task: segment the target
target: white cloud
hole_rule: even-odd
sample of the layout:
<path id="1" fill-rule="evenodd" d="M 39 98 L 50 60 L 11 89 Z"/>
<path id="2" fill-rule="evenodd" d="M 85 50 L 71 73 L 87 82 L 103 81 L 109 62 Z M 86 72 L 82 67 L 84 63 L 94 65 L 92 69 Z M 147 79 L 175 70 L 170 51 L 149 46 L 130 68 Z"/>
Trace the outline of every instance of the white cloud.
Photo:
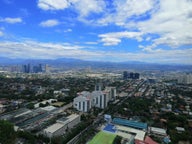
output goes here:
<path id="1" fill-rule="evenodd" d="M 91 42 L 85 42 L 85 44 L 92 45 L 97 45 L 99 43 L 97 42 L 93 42 L 89 41 Z"/>
<path id="2" fill-rule="evenodd" d="M 85 17 L 89 15 L 91 13 L 99 13 L 104 11 L 105 7 L 105 2 L 102 0 L 72 0 L 75 8 L 79 13 L 80 17 Z"/>
<path id="3" fill-rule="evenodd" d="M 31 41 L 27 40 L 26 41 L 20 42 L 5 41 L 1 41 L 0 44 L 1 49 L 0 50 L 1 56 L 6 56 L 16 58 L 20 57 L 25 58 L 47 58 L 49 59 L 66 57 L 83 59 L 86 60 L 95 60 L 100 61 L 98 60 L 117 61 L 139 61 L 148 62 L 171 63 L 175 63 L 192 64 L 192 48 L 188 49 L 180 50 L 176 49 L 170 50 L 164 50 L 160 49 L 156 50 L 151 50 L 151 52 L 136 52 L 138 53 L 132 52 L 134 53 L 128 52 L 121 52 L 115 51 L 117 52 L 103 51 L 93 51 L 85 50 L 83 46 L 70 44 L 68 43 L 44 43 L 35 41 Z"/>
<path id="4" fill-rule="evenodd" d="M 105 1 L 103 0 L 39 0 L 38 3 L 38 7 L 44 10 L 63 10 L 67 8 L 71 8 L 78 12 L 79 18 L 79 19 L 83 20 L 85 16 L 86 17 L 91 13 L 100 13 L 104 11 L 105 5 Z"/>
<path id="5" fill-rule="evenodd" d="M 12 24 L 17 23 L 21 23 L 22 21 L 22 19 L 18 17 L 19 18 L 14 18 L 6 17 L 8 18 L 0 19 L 0 21 Z"/>
<path id="6" fill-rule="evenodd" d="M 102 39 L 101 40 L 104 44 L 105 45 L 109 45 L 107 46 L 114 45 L 118 45 L 121 41 L 122 38 L 132 39 L 136 39 L 138 41 L 142 41 L 142 37 L 141 39 L 142 33 L 140 32 L 131 32 L 126 31 L 122 32 L 115 32 L 111 33 L 101 34 L 98 36 Z"/>
<path id="7" fill-rule="evenodd" d="M 38 3 L 38 7 L 44 10 L 62 10 L 68 7 L 70 3 L 69 4 L 68 0 L 39 0 Z"/>
<path id="8" fill-rule="evenodd" d="M 54 19 L 49 19 L 51 20 L 47 20 L 40 23 L 40 26 L 45 27 L 53 27 L 59 25 L 60 23 L 58 20 Z"/>
<path id="9" fill-rule="evenodd" d="M 141 1 L 135 0 L 115 0 L 113 4 L 114 6 L 114 11 L 112 12 L 110 11 L 105 13 L 104 17 L 100 18 L 93 22 L 101 25 L 105 25 L 114 24 L 125 28 L 129 30 L 133 29 L 138 31 L 144 35 L 142 36 L 148 35 L 148 37 L 142 37 L 147 41 L 153 43 L 145 48 L 145 50 L 150 50 L 159 46 L 164 45 L 168 46 L 172 48 L 176 48 L 185 45 L 192 45 L 192 1 L 188 0 L 158 0 L 160 1 L 154 0 L 145 0 Z M 104 37 L 107 39 L 102 38 L 103 42 L 107 41 L 106 45 L 116 45 L 120 43 L 122 37 L 112 37 L 108 38 Z M 152 34 L 157 36 L 154 38 L 149 36 Z M 147 17 L 144 21 L 143 17 Z"/>
<path id="10" fill-rule="evenodd" d="M 72 29 L 68 29 L 64 30 L 65 34 L 67 32 L 72 32 Z"/>
<path id="11" fill-rule="evenodd" d="M 0 32 L 0 36 L 1 38 L 4 34 L 1 30 Z"/>
<path id="12" fill-rule="evenodd" d="M 192 44 L 192 15 L 191 17 L 192 9 L 192 1 L 184 0 L 183 1 L 177 0 L 168 1 L 166 0 L 161 0 L 160 3 L 160 7 L 158 11 L 152 15 L 151 19 L 147 21 L 139 22 L 135 24 L 138 29 L 143 32 L 146 33 L 156 34 L 160 37 L 153 40 L 153 46 L 151 47 L 155 47 L 159 45 L 167 45 L 174 48 L 174 47 L 178 47 L 184 45 L 188 45 Z"/>
<path id="13" fill-rule="evenodd" d="M 106 13 L 104 17 L 98 20 L 97 21 L 98 24 L 106 25 L 112 23 L 122 26 L 126 25 L 130 18 L 138 18 L 142 15 L 146 14 L 146 12 L 150 12 L 151 13 L 153 12 L 153 8 L 156 3 L 156 0 L 144 0 L 140 1 L 136 0 L 114 0 L 113 3 L 114 9 L 115 12 L 111 11 L 113 12 L 109 11 L 110 12 Z"/>

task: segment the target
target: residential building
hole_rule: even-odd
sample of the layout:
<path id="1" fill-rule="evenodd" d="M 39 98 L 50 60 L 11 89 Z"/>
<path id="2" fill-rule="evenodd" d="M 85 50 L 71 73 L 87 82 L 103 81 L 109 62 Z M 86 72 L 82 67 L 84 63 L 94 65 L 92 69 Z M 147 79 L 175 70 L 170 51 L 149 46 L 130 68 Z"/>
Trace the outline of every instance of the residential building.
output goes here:
<path id="1" fill-rule="evenodd" d="M 78 95 L 75 99 L 74 97 L 73 103 L 73 107 L 77 109 L 78 111 L 87 112 L 93 107 L 95 107 L 103 109 L 107 107 L 108 106 L 108 102 L 111 100 L 115 100 L 116 96 L 116 88 L 114 87 L 105 87 L 107 88 L 103 91 L 98 90 L 101 88 L 96 89 L 95 91 L 91 92 L 84 91 L 80 93 L 78 93 Z"/>
<path id="2" fill-rule="evenodd" d="M 77 109 L 78 111 L 87 112 L 91 109 L 91 93 L 86 91 L 82 91 L 84 92 L 78 93 L 79 94 L 75 99 L 74 97 L 73 103 L 73 107 Z"/>
<path id="3" fill-rule="evenodd" d="M 104 108 L 108 106 L 109 96 L 109 94 L 107 93 L 105 93 L 101 91 L 94 91 L 91 93 L 92 105 L 93 106 L 104 109 Z"/>
<path id="4" fill-rule="evenodd" d="M 106 86 L 105 91 L 109 92 L 109 99 L 111 100 L 115 100 L 117 95 L 116 92 L 116 87 L 107 87 Z"/>

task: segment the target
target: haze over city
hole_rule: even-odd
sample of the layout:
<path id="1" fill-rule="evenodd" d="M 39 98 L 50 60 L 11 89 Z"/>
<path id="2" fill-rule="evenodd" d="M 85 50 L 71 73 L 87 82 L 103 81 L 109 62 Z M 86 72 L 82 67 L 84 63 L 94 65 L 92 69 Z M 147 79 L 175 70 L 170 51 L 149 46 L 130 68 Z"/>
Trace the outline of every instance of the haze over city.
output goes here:
<path id="1" fill-rule="evenodd" d="M 38 0 L 34 1 L 18 0 L 2 0 L 0 3 L 0 57 L 31 59 L 46 59 L 69 58 L 77 58 L 83 60 L 120 62 L 125 61 L 134 61 L 173 64 L 192 64 L 192 12 L 192 1 L 188 0 L 145 0 L 141 1 L 133 0 L 51 0 Z"/>

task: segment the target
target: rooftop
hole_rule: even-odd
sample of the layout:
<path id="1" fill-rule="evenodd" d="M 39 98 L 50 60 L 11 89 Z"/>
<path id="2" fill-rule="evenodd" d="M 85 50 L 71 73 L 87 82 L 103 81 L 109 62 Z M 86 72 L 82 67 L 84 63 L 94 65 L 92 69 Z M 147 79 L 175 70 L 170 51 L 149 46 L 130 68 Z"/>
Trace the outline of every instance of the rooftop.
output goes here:
<path id="1" fill-rule="evenodd" d="M 117 133 L 122 132 L 126 134 L 126 133 L 130 135 L 131 133 L 131 135 L 135 135 L 135 139 L 142 140 L 140 141 L 144 140 L 145 134 L 147 132 L 145 132 L 141 130 L 136 129 L 128 127 L 116 125 L 117 131 Z"/>
<path id="2" fill-rule="evenodd" d="M 144 123 L 133 121 L 128 120 L 119 118 L 114 118 L 113 121 L 113 123 L 126 126 L 140 129 L 147 129 L 147 125 L 148 124 Z"/>
<path id="3" fill-rule="evenodd" d="M 63 123 L 61 124 L 65 125 L 69 123 L 78 117 L 80 116 L 76 114 L 71 114 L 73 115 L 69 115 L 68 117 L 63 117 L 57 120 L 58 123 Z"/>
<path id="4" fill-rule="evenodd" d="M 150 130 L 153 132 L 164 134 L 166 135 L 166 130 L 161 128 L 154 127 L 150 127 Z"/>
<path id="5" fill-rule="evenodd" d="M 63 127 L 64 125 L 60 123 L 56 123 L 50 126 L 44 130 L 46 133 L 53 133 Z"/>
<path id="6" fill-rule="evenodd" d="M 52 106 L 47 106 L 40 109 L 47 111 L 51 111 L 56 109 L 56 107 Z"/>

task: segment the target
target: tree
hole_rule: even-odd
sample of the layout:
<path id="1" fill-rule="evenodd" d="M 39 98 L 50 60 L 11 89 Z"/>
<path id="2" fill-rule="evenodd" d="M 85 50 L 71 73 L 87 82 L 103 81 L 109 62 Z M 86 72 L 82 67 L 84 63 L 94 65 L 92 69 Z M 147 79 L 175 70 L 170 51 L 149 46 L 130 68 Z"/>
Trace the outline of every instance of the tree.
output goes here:
<path id="1" fill-rule="evenodd" d="M 4 120 L 0 120 L 0 143 L 5 144 L 14 144 L 16 137 L 16 132 L 14 131 L 14 127 L 12 123 L 9 122 Z"/>
<path id="2" fill-rule="evenodd" d="M 30 109 L 34 109 L 34 104 L 33 103 L 29 103 L 26 107 Z"/>

